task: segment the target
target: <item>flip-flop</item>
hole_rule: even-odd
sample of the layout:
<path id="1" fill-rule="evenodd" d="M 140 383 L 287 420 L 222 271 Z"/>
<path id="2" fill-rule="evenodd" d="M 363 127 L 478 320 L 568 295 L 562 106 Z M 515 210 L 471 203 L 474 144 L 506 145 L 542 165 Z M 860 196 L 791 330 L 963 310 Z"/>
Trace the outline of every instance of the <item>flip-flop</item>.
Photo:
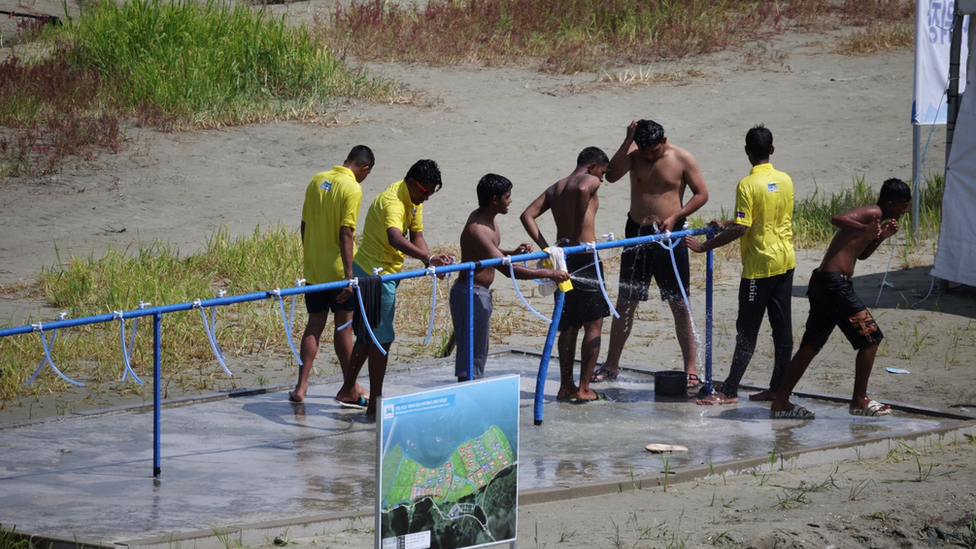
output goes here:
<path id="1" fill-rule="evenodd" d="M 556 399 L 557 402 L 566 403 L 572 403 L 576 400 L 574 396 L 557 396 Z"/>
<path id="2" fill-rule="evenodd" d="M 576 398 L 571 401 L 575 404 L 586 404 L 598 402 L 606 402 L 610 401 L 609 397 L 605 393 L 599 392 L 595 392 L 597 396 L 593 399 L 582 399 Z"/>
<path id="3" fill-rule="evenodd" d="M 612 372 L 605 368 L 601 367 L 596 370 L 591 377 L 590 383 L 598 383 L 608 381 L 616 381 L 620 372 Z"/>
<path id="4" fill-rule="evenodd" d="M 288 393 L 288 401 L 295 404 L 302 403 L 304 399 L 297 398 L 294 396 L 294 392 L 293 391 Z"/>
<path id="5" fill-rule="evenodd" d="M 815 414 L 802 406 L 796 405 L 790 410 L 780 411 L 770 411 L 770 419 L 793 419 L 810 420 L 815 419 Z"/>
<path id="6" fill-rule="evenodd" d="M 891 414 L 891 407 L 874 400 L 870 400 L 865 409 L 849 408 L 849 415 L 868 417 L 873 417 Z"/>
<path id="7" fill-rule="evenodd" d="M 359 410 L 363 410 L 367 409 L 368 404 L 368 400 L 361 396 L 359 396 L 357 400 L 353 401 L 342 401 L 337 398 L 332 399 L 341 406 L 345 408 L 355 409 Z"/>
<path id="8" fill-rule="evenodd" d="M 645 449 L 653 453 L 662 453 L 680 451 L 688 451 L 687 447 L 680 445 L 661 444 L 657 443 L 652 443 L 645 446 Z"/>
<path id="9" fill-rule="evenodd" d="M 701 382 L 699 376 L 696 374 L 692 373 L 687 375 L 687 389 L 694 389 L 698 387 Z"/>

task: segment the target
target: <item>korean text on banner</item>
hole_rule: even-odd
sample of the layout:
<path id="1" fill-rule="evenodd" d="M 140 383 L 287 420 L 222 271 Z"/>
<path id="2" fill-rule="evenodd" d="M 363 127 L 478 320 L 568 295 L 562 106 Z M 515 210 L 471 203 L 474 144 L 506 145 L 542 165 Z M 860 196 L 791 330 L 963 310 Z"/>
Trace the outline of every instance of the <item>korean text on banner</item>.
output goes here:
<path id="1" fill-rule="evenodd" d="M 912 119 L 913 124 L 922 125 L 945 124 L 947 119 L 946 93 L 948 82 L 952 23 L 955 10 L 955 2 L 951 0 L 918 0 L 916 6 L 916 21 L 915 54 Z M 964 18 L 961 60 L 966 60 L 968 53 L 968 48 L 965 36 L 968 32 L 969 15 Z M 960 69 L 959 93 L 964 92 L 966 80 L 966 68 L 964 62 Z"/>

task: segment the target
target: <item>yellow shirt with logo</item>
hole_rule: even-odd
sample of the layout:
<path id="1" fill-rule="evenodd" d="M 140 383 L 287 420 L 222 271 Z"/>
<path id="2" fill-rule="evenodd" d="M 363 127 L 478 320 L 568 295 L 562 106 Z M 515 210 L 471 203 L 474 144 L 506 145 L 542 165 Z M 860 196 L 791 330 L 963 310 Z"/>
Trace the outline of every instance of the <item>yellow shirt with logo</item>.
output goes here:
<path id="1" fill-rule="evenodd" d="M 340 251 L 339 234 L 341 226 L 350 227 L 355 231 L 362 199 L 362 190 L 352 171 L 344 166 L 335 166 L 332 170 L 319 173 L 314 176 L 306 190 L 302 213 L 302 220 L 305 224 L 303 246 L 304 254 L 304 277 L 308 284 L 317 284 L 337 281 L 345 278 Z"/>
<path id="2" fill-rule="evenodd" d="M 794 200 L 794 188 L 790 176 L 773 168 L 772 164 L 764 163 L 753 167 L 749 176 L 741 180 L 736 188 L 735 223 L 749 227 L 741 240 L 741 252 L 743 267 L 742 278 L 751 279 L 766 278 L 782 274 L 795 267 L 795 258 L 793 244 L 792 219 Z"/>
<path id="3" fill-rule="evenodd" d="M 400 273 L 406 255 L 390 245 L 387 230 L 396 227 L 406 238 L 408 232 L 419 232 L 423 231 L 422 218 L 422 205 L 413 205 L 406 182 L 401 180 L 392 184 L 376 197 L 368 209 L 363 231 L 363 240 L 355 258 L 355 263 L 367 273 L 372 273 L 374 268 L 382 268 L 380 274 Z"/>

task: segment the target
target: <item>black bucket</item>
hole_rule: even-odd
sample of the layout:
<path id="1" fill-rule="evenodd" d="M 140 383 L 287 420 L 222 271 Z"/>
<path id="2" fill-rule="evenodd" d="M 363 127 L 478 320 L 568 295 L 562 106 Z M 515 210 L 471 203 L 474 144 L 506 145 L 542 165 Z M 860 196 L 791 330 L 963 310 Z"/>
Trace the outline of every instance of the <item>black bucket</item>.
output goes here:
<path id="1" fill-rule="evenodd" d="M 674 370 L 656 371 L 654 375 L 655 389 L 655 394 L 659 396 L 684 396 L 687 392 L 687 377 L 684 371 Z"/>

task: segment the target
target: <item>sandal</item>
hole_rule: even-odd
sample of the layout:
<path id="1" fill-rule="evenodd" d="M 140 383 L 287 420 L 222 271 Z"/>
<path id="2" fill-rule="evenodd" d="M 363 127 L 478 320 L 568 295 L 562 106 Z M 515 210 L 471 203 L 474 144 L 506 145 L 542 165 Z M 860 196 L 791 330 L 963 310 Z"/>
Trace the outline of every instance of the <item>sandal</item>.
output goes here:
<path id="1" fill-rule="evenodd" d="M 873 417 L 891 414 L 891 407 L 874 400 L 870 400 L 865 409 L 851 408 L 849 410 L 849 415 L 860 416 Z"/>
<path id="2" fill-rule="evenodd" d="M 815 419 L 815 414 L 802 406 L 796 405 L 791 409 L 782 411 L 770 411 L 770 419 L 791 419 L 810 420 Z"/>
<path id="3" fill-rule="evenodd" d="M 605 368 L 601 367 L 596 370 L 591 377 L 590 383 L 597 383 L 607 381 L 616 381 L 620 372 L 613 372 Z"/>
<path id="4" fill-rule="evenodd" d="M 687 389 L 695 389 L 701 384 L 701 380 L 697 374 L 692 373 L 687 375 Z"/>

